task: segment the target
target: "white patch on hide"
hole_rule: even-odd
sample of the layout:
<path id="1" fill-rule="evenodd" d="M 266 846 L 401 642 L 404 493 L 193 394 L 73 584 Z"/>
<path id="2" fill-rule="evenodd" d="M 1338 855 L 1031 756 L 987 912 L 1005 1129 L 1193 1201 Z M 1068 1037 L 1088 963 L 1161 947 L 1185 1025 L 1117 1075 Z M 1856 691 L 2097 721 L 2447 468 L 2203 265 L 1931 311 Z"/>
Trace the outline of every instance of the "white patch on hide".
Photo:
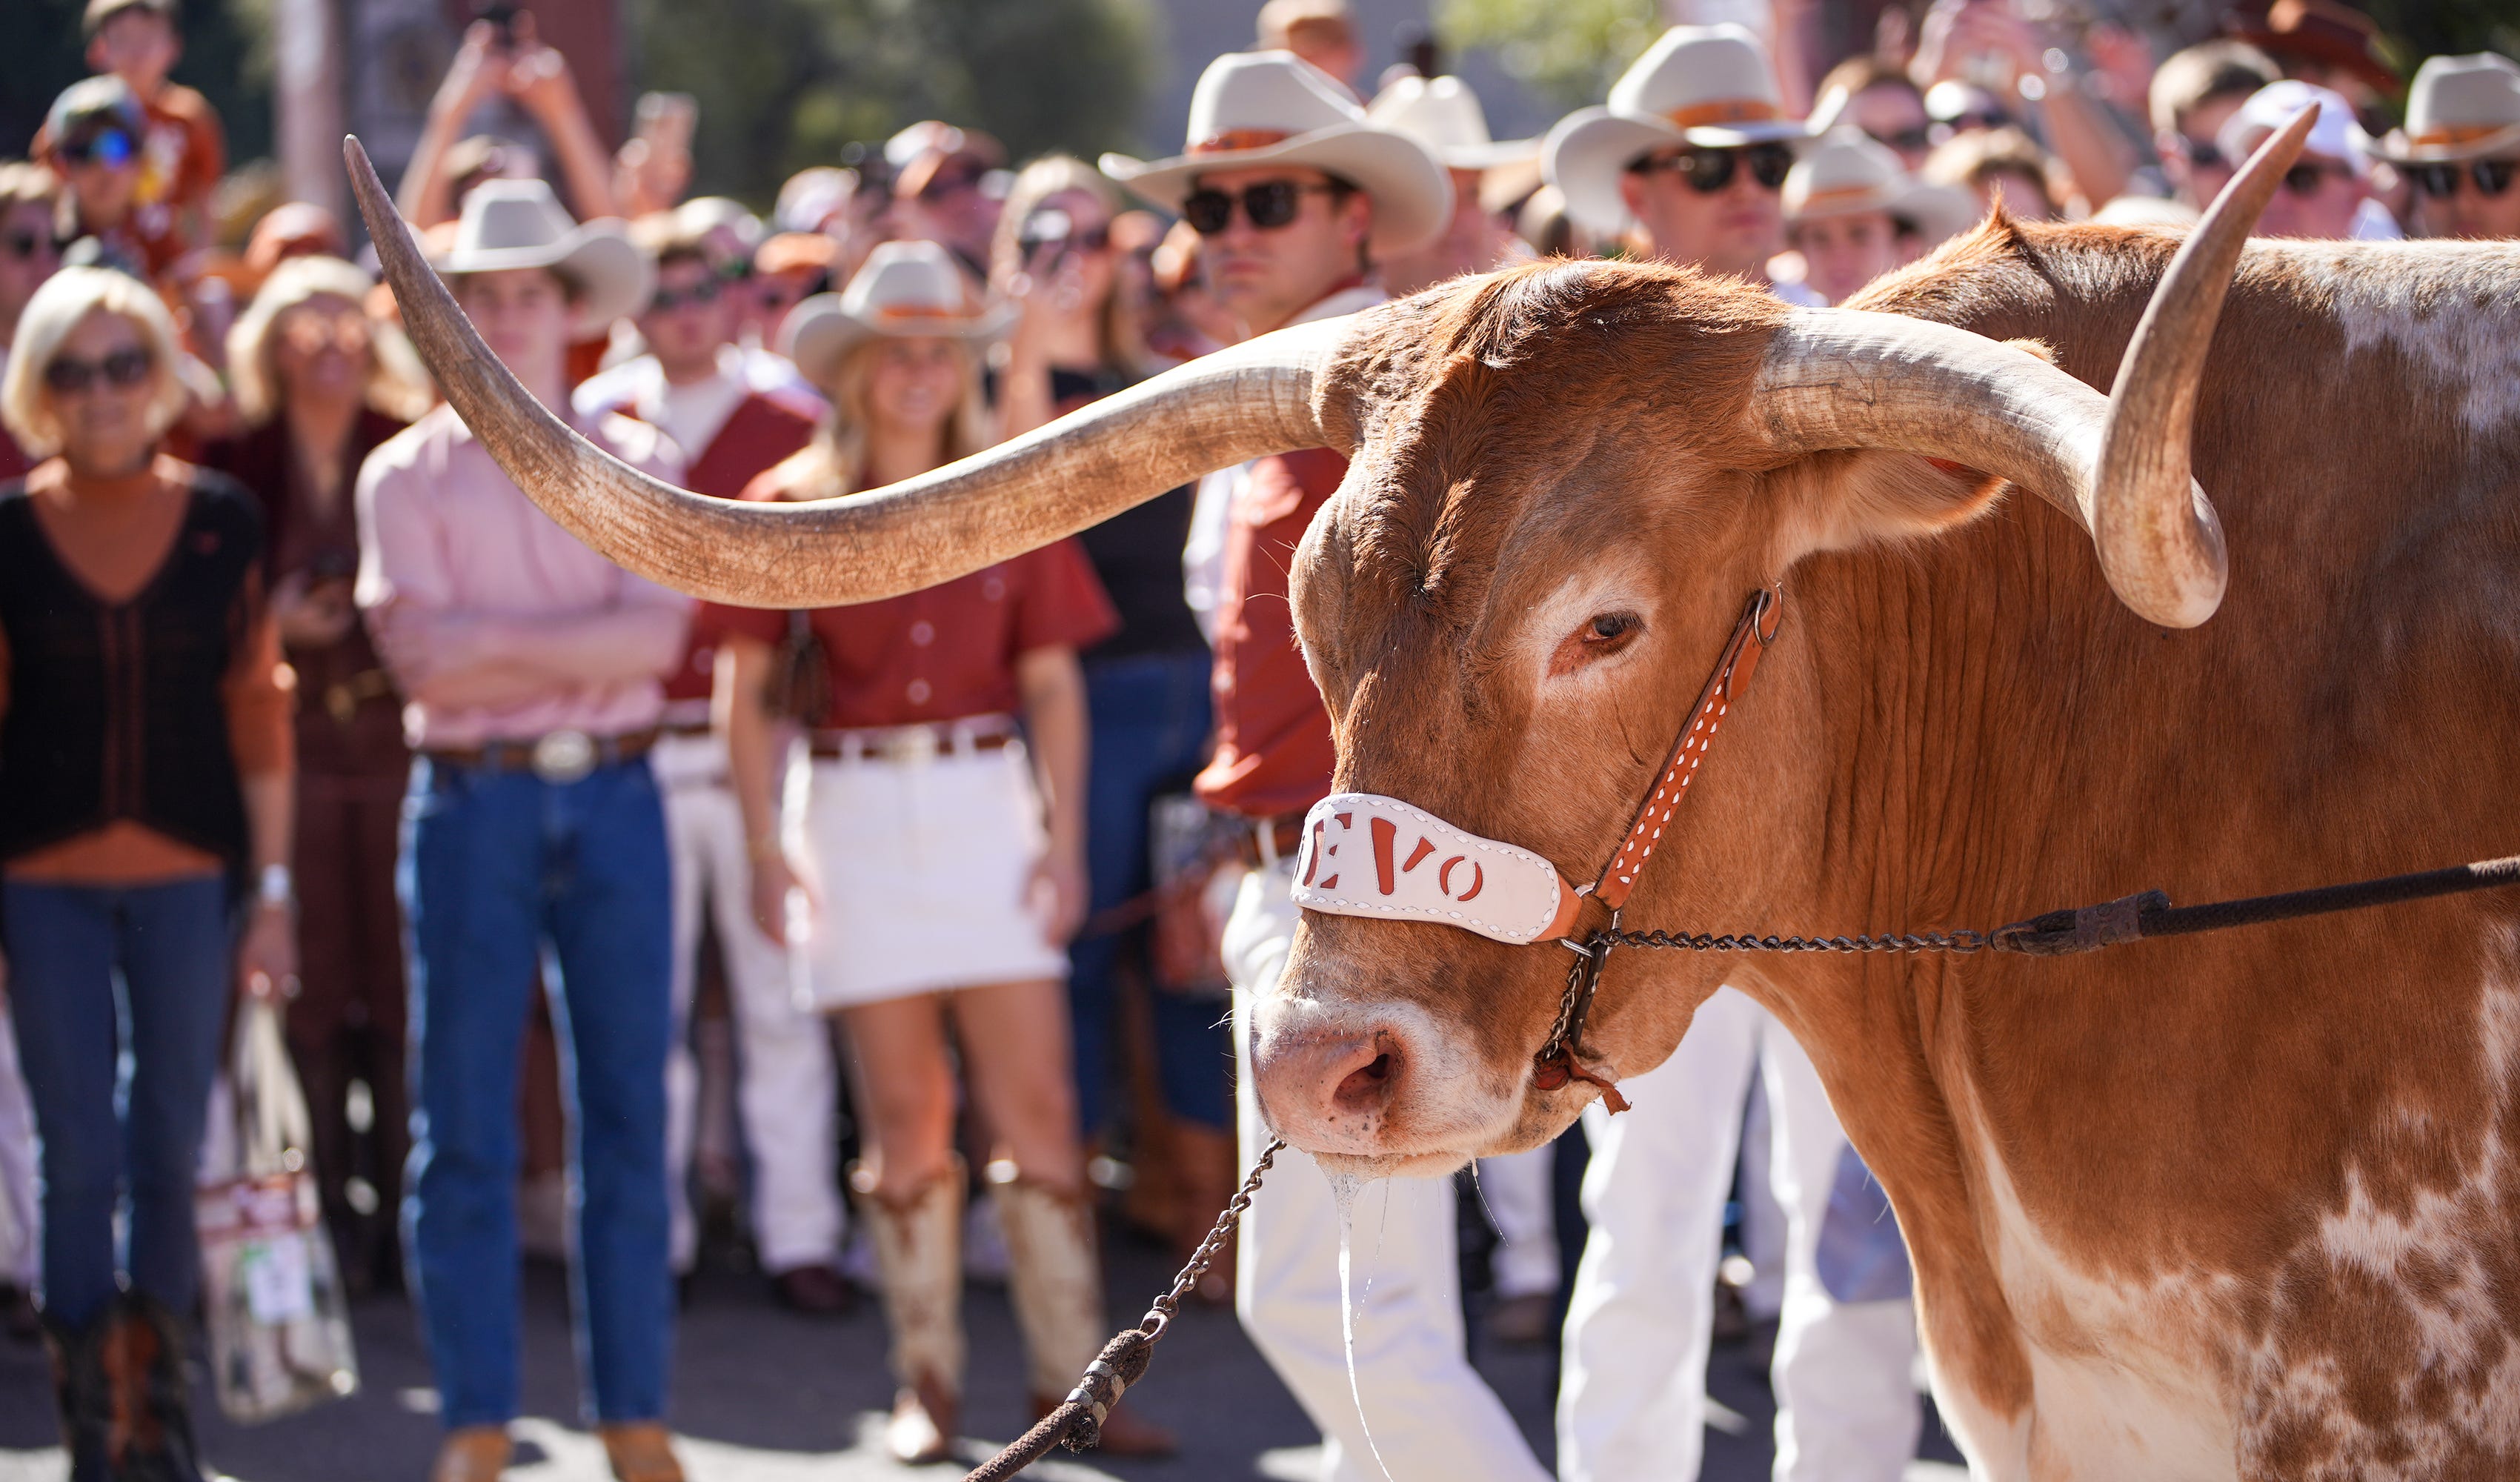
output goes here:
<path id="1" fill-rule="evenodd" d="M 2403 386 L 2393 393 L 2415 405 L 2439 396 L 2452 403 L 2469 430 L 2484 431 L 2520 416 L 2520 247 L 2507 244 L 2434 241 L 2400 244 L 2269 243 L 2252 248 L 2283 258 L 2331 294 L 2336 321 L 2346 336 L 2348 357 L 2383 344 L 2399 350 L 2430 383 Z"/>

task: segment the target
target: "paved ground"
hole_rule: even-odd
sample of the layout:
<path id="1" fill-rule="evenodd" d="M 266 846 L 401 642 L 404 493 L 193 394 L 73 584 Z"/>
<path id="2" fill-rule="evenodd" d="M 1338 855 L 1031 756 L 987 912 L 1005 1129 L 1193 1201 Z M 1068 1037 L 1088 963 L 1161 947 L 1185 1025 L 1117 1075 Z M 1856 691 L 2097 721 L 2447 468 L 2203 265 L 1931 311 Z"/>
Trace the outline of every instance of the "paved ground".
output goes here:
<path id="1" fill-rule="evenodd" d="M 703 1276 L 681 1326 L 674 1416 L 695 1482 L 842 1482 L 959 1477 L 962 1466 L 910 1471 L 883 1460 L 873 1428 L 888 1398 L 879 1316 L 869 1303 L 841 1321 L 804 1321 L 772 1306 L 759 1282 L 734 1274 Z M 1035 1472 L 1049 1481 L 1188 1482 L 1192 1479 L 1304 1479 L 1310 1434 L 1301 1415 L 1225 1312 L 1192 1311 L 1162 1344 L 1154 1370 L 1131 1400 L 1183 1436 L 1183 1455 L 1164 1463 L 1047 1463 Z M 436 1437 L 428 1369 L 408 1309 L 399 1299 L 375 1299 L 355 1311 L 365 1387 L 353 1400 L 253 1430 L 208 1420 L 203 1444 L 213 1462 L 244 1482 L 421 1482 Z M 558 1271 L 537 1265 L 528 1280 L 527 1389 L 518 1482 L 603 1482 L 601 1451 L 577 1426 L 562 1285 Z M 1020 1370 L 1011 1316 L 1002 1291 L 975 1286 L 968 1301 L 971 1364 L 966 1466 L 1022 1428 Z M 1709 1386 L 1722 1404 L 1708 1437 L 1706 1476 L 1712 1482 L 1747 1482 L 1768 1474 L 1771 1406 L 1763 1378 L 1763 1342 L 1720 1348 Z M 0 1482 L 60 1482 L 67 1468 L 52 1441 L 48 1380 L 40 1351 L 0 1340 Z M 1479 1364 L 1547 1460 L 1552 1363 L 1546 1351 L 1480 1346 Z M 1169 1275 L 1158 1252 L 1116 1237 L 1110 1251 L 1114 1310 L 1137 1310 Z M 1929 1418 L 1927 1456 L 1958 1460 Z M 1921 1463 L 1911 1479 L 1959 1475 Z"/>

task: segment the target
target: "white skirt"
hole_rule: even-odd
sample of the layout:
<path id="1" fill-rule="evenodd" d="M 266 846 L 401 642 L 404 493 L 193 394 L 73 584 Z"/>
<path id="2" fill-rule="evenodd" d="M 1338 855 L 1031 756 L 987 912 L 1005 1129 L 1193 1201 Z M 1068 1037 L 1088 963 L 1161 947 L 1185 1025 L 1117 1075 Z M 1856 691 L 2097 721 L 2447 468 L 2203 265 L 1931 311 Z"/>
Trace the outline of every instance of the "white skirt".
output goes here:
<path id="1" fill-rule="evenodd" d="M 1048 845 L 1039 796 L 1022 743 L 1011 741 L 1005 747 L 912 761 L 819 758 L 790 775 L 791 786 L 806 788 L 801 804 L 791 793 L 788 815 L 802 831 L 799 841 L 819 879 L 821 909 L 807 950 L 806 991 L 815 1010 L 831 1010 L 924 993 L 1012 982 L 1065 978 L 1069 966 L 1064 949 L 1046 934 L 1047 900 L 1035 900 L 1030 883 Z"/>

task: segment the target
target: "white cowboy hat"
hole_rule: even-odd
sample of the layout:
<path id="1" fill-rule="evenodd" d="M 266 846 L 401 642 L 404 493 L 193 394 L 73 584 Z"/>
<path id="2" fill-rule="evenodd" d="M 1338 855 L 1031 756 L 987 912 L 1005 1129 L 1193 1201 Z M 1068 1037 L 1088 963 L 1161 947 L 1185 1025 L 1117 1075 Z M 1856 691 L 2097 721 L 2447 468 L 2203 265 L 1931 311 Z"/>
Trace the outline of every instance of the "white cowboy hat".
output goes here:
<path id="1" fill-rule="evenodd" d="M 1286 51 L 1224 55 L 1208 66 L 1192 93 L 1184 154 L 1151 162 L 1110 153 L 1101 157 L 1102 171 L 1152 202 L 1177 212 L 1201 173 L 1272 164 L 1309 167 L 1347 181 L 1366 193 L 1372 206 L 1372 249 L 1377 256 L 1410 252 L 1431 241 L 1450 218 L 1453 203 L 1450 176 L 1428 149 L 1409 134 L 1370 120 L 1333 80 Z"/>
<path id="2" fill-rule="evenodd" d="M 1445 75 L 1430 79 L 1414 75 L 1397 79 L 1379 93 L 1368 107 L 1367 115 L 1372 123 L 1410 135 L 1428 148 L 1449 170 L 1481 170 L 1537 159 L 1539 140 L 1493 141 L 1482 108 L 1474 92 L 1457 76 Z"/>
<path id="3" fill-rule="evenodd" d="M 983 341 L 1005 334 L 1015 316 L 1009 304 L 982 308 L 972 303 L 962 269 L 947 249 L 926 240 L 878 244 L 842 292 L 819 293 L 800 301 L 783 324 L 776 348 L 817 385 L 827 384 L 849 350 L 875 337 L 934 337 Z"/>
<path id="4" fill-rule="evenodd" d="M 1974 195 L 1962 189 L 1921 183 L 1907 173 L 1898 155 L 1850 125 L 1831 132 L 1813 145 L 1795 164 L 1781 188 L 1781 204 L 1788 224 L 1869 211 L 1882 211 L 1910 226 L 1930 247 L 1973 225 L 1981 210 Z"/>
<path id="5" fill-rule="evenodd" d="M 2478 53 L 2458 56 L 2437 56 L 2424 61 L 2412 80 L 2404 128 L 2392 131 L 2371 153 L 2375 157 L 2398 163 L 2451 162 L 2520 154 L 2520 64 L 2496 53 Z"/>
<path id="6" fill-rule="evenodd" d="M 1655 42 L 1609 90 L 1607 106 L 1580 110 L 1557 122 L 1544 142 L 1544 174 L 1565 194 L 1570 211 L 1588 228 L 1605 234 L 1623 229 L 1629 216 L 1618 182 L 1630 164 L 1650 152 L 1674 147 L 1733 148 L 1772 142 L 1799 144 L 1812 136 L 1809 124 L 1786 116 L 1764 46 L 1742 25 L 1727 22 L 1709 26 L 1676 25 Z"/>
<path id="7" fill-rule="evenodd" d="M 615 320 L 638 313 L 646 305 L 653 286 L 653 263 L 629 240 L 624 225 L 613 219 L 575 224 L 544 179 L 497 179 L 485 181 L 467 196 L 450 246 L 431 263 L 443 277 L 526 268 L 550 268 L 568 281 L 575 292 L 573 330 L 581 336 L 604 333 Z"/>
<path id="8" fill-rule="evenodd" d="M 2252 95 L 2221 125 L 2216 146 L 2231 160 L 2243 160 L 2271 135 L 2280 130 L 2304 110 L 2316 108 L 2318 112 L 2301 153 L 2348 164 L 2358 177 L 2368 175 L 2370 140 L 2361 127 L 2348 101 L 2329 89 L 2287 77 L 2265 86 Z"/>

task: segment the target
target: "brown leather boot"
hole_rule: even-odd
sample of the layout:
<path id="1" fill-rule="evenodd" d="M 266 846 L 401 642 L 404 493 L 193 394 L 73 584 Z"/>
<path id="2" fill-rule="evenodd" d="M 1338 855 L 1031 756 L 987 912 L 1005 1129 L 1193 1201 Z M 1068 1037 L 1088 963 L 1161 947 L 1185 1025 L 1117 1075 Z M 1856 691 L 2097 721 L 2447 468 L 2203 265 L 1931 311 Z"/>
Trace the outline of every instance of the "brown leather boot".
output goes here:
<path id="1" fill-rule="evenodd" d="M 1100 1263 L 1092 1205 L 1083 1191 L 1068 1193 L 1018 1179 L 994 1186 L 1012 1258 L 1011 1293 L 1027 1351 L 1027 1373 L 1037 1415 L 1045 1415 L 1071 1391 L 1110 1336 L 1102 1310 Z M 1177 1443 L 1165 1430 L 1116 1409 L 1102 1424 L 1100 1449 L 1117 1457 L 1170 1456 Z"/>
<path id="2" fill-rule="evenodd" d="M 475 1425 L 451 1430 L 443 1439 L 429 1472 L 429 1482 L 499 1482 L 512 1456 L 513 1443 L 506 1428 L 500 1425 Z"/>
<path id="3" fill-rule="evenodd" d="M 872 1234 L 882 1280 L 882 1298 L 890 1338 L 890 1364 L 900 1388 L 886 1433 L 886 1449 L 899 1462 L 923 1465 L 949 1457 L 957 1425 L 966 1346 L 959 1314 L 962 1283 L 961 1243 L 965 1190 L 964 1168 L 958 1158 L 930 1181 L 899 1197 L 877 1192 L 854 1172 L 851 1180 L 861 1214 Z"/>
<path id="4" fill-rule="evenodd" d="M 43 1336 L 51 1363 L 64 1446 L 69 1460 L 69 1482 L 110 1482 L 112 1467 L 108 1448 L 112 1407 L 103 1361 L 102 1341 L 111 1314 L 101 1315 L 75 1329 L 47 1313 L 43 1317 Z"/>
<path id="5" fill-rule="evenodd" d="M 603 1424 L 598 1429 L 614 1476 L 620 1482 L 685 1482 L 685 1474 L 673 1449 L 667 1427 L 655 1420 Z"/>
<path id="6" fill-rule="evenodd" d="M 1172 1124 L 1171 1135 L 1182 1189 L 1181 1217 L 1174 1234 L 1176 1259 L 1186 1264 L 1239 1188 L 1240 1177 L 1236 1134 L 1231 1128 L 1214 1129 L 1177 1118 Z M 1233 1303 L 1236 1266 L 1236 1236 L 1230 1232 L 1193 1286 L 1191 1295 L 1204 1305 L 1225 1309 Z"/>

